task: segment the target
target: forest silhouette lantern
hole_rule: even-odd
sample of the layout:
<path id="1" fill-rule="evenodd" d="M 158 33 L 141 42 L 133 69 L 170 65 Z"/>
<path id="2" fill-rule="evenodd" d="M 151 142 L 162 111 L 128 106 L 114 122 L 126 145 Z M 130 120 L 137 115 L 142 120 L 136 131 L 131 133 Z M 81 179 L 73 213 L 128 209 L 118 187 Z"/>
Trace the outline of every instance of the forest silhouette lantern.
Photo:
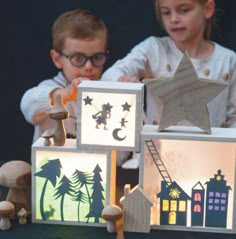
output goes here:
<path id="1" fill-rule="evenodd" d="M 101 216 L 102 209 L 107 205 L 114 202 L 115 198 L 115 172 L 116 168 L 115 161 L 115 151 L 84 151 L 76 149 L 76 140 L 72 139 L 67 139 L 65 146 L 61 147 L 54 146 L 46 147 L 43 144 L 43 139 L 41 138 L 33 144 L 32 149 L 32 218 L 33 222 L 46 223 L 80 225 L 93 225 L 105 223 Z"/>

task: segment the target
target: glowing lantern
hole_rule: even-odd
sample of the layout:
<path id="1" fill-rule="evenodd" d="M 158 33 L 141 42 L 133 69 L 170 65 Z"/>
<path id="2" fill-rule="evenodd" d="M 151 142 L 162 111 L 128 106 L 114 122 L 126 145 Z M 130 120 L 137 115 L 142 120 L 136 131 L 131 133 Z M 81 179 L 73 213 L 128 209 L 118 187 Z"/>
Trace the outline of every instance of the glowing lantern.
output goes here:
<path id="1" fill-rule="evenodd" d="M 123 150 L 138 151 L 140 146 L 139 142 L 140 140 L 140 134 L 143 122 L 143 84 L 139 83 L 128 83 L 93 81 L 83 81 L 78 88 L 78 109 L 77 140 L 78 148 L 97 149 L 116 149 Z"/>
<path id="2" fill-rule="evenodd" d="M 140 176 L 139 181 L 145 192 L 152 198 L 155 203 L 152 209 L 152 228 L 158 228 L 172 230 L 184 230 L 232 233 L 236 233 L 236 226 L 234 222 L 235 214 L 235 191 L 235 173 L 236 129 L 212 128 L 212 135 L 204 134 L 195 127 L 183 127 L 179 126 L 171 127 L 165 132 L 157 133 L 158 126 L 145 125 L 141 135 L 141 140 L 142 158 L 140 168 Z"/>
<path id="3" fill-rule="evenodd" d="M 67 139 L 66 144 L 60 147 L 56 146 L 45 147 L 41 138 L 32 145 L 32 218 L 33 222 L 64 224 L 87 225 L 105 223 L 101 216 L 101 211 L 106 205 L 114 203 L 115 199 L 115 186 L 116 168 L 114 151 L 88 151 L 78 150 L 76 146 L 76 140 L 72 139 Z"/>

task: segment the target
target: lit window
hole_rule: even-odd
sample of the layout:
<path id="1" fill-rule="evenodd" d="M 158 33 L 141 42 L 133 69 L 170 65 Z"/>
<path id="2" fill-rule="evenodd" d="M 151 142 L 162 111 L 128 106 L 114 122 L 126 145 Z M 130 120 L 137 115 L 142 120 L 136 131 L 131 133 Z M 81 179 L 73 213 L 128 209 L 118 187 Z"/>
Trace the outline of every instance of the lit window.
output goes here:
<path id="1" fill-rule="evenodd" d="M 201 194 L 199 193 L 195 193 L 194 198 L 195 201 L 201 201 Z"/>
<path id="2" fill-rule="evenodd" d="M 182 212 L 186 211 L 186 201 L 179 201 L 179 211 Z"/>
<path id="3" fill-rule="evenodd" d="M 217 211 L 219 211 L 219 206 L 214 206 L 214 210 Z"/>
<path id="4" fill-rule="evenodd" d="M 222 211 L 226 211 L 226 207 L 225 206 L 221 206 L 220 210 Z"/>
<path id="5" fill-rule="evenodd" d="M 227 194 L 226 193 L 222 193 L 221 197 L 224 198 L 228 197 L 227 196 Z"/>
<path id="6" fill-rule="evenodd" d="M 221 199 L 221 204 L 226 204 L 226 200 L 225 199 Z"/>
<path id="7" fill-rule="evenodd" d="M 221 198 L 221 193 L 217 192 L 215 193 L 215 197 L 219 198 L 220 196 Z"/>
<path id="8" fill-rule="evenodd" d="M 171 200 L 170 209 L 170 211 L 177 211 L 177 201 L 175 200 Z"/>
<path id="9" fill-rule="evenodd" d="M 214 192 L 209 192 L 209 197 L 214 197 Z"/>
<path id="10" fill-rule="evenodd" d="M 198 204 L 194 206 L 194 212 L 201 212 L 201 206 Z"/>
<path id="11" fill-rule="evenodd" d="M 219 199 L 215 199 L 214 202 L 215 204 L 219 204 L 220 202 L 220 200 Z"/>
<path id="12" fill-rule="evenodd" d="M 208 210 L 213 210 L 213 206 L 211 205 L 209 205 L 208 208 Z"/>
<path id="13" fill-rule="evenodd" d="M 169 200 L 163 200 L 163 204 L 162 211 L 169 211 Z"/>
<path id="14" fill-rule="evenodd" d="M 213 204 L 211 203 L 213 203 L 213 199 L 210 198 L 209 201 L 209 203 Z"/>

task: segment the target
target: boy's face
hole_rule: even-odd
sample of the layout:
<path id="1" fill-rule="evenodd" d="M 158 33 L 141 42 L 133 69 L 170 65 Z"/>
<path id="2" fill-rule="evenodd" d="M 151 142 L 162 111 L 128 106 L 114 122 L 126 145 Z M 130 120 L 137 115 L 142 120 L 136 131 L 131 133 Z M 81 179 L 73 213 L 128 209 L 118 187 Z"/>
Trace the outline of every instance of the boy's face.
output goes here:
<path id="1" fill-rule="evenodd" d="M 98 37 L 100 38 L 89 39 L 85 39 L 81 40 L 81 39 L 68 38 L 65 40 L 64 47 L 63 51 L 60 53 L 54 50 L 51 50 L 51 56 L 54 63 L 57 68 L 62 70 L 67 80 L 71 82 L 74 78 L 83 77 L 87 78 L 91 80 L 98 80 L 101 75 L 103 70 L 103 66 L 94 66 L 91 61 L 91 59 L 87 60 L 85 64 L 81 66 L 73 66 L 69 58 L 64 56 L 69 56 L 73 55 L 77 53 L 82 53 L 85 57 L 90 57 L 99 53 L 106 54 L 106 38 Z"/>

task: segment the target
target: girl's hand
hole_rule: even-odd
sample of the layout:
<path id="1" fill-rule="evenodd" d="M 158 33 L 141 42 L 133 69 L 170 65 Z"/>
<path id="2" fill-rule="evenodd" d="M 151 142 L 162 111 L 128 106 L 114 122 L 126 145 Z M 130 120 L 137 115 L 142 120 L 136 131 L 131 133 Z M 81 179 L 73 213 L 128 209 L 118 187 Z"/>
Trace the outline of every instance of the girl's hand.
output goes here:
<path id="1" fill-rule="evenodd" d="M 118 82 L 128 82 L 139 83 L 140 82 L 138 78 L 135 76 L 122 76 L 118 78 Z"/>

